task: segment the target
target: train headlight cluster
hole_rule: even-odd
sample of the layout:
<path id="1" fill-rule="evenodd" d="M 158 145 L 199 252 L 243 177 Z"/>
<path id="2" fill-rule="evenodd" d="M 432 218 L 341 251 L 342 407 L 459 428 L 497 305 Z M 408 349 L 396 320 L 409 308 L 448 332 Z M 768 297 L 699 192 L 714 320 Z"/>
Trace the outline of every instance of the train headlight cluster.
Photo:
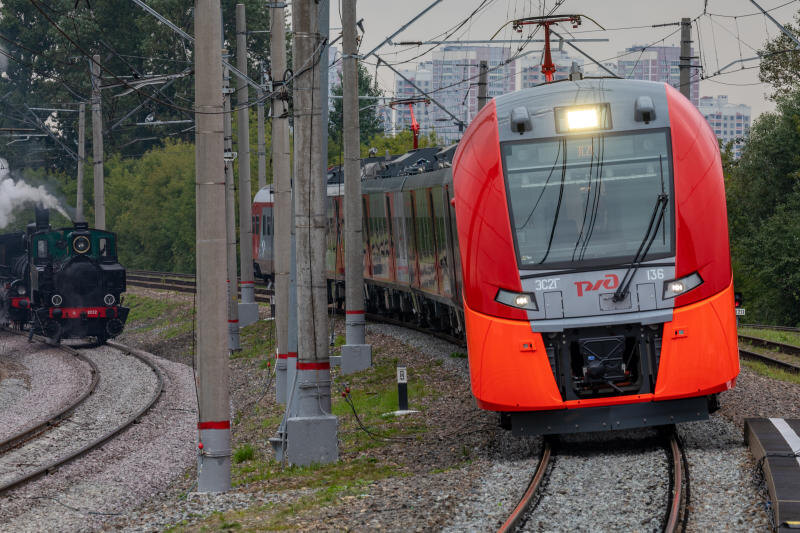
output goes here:
<path id="1" fill-rule="evenodd" d="M 697 287 L 704 282 L 698 273 L 695 272 L 687 276 L 677 279 L 664 282 L 663 295 L 663 299 L 670 299 L 689 291 Z"/>
<path id="2" fill-rule="evenodd" d="M 495 299 L 498 302 L 511 307 L 528 310 L 537 311 L 538 307 L 535 296 L 534 294 L 526 293 L 518 293 L 499 289 Z"/>

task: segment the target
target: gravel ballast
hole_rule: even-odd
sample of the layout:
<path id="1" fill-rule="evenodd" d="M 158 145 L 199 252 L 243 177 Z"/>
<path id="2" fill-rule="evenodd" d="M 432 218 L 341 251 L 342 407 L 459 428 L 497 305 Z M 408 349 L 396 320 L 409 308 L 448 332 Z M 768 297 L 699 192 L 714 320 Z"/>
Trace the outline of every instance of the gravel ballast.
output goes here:
<path id="1" fill-rule="evenodd" d="M 4 369 L 2 373 L 7 378 L 0 381 L 0 442 L 24 429 L 46 420 L 61 409 L 74 401 L 91 384 L 91 374 L 89 365 L 65 351 L 36 342 L 28 344 L 27 337 L 0 331 L 0 364 Z"/>
<path id="2" fill-rule="evenodd" d="M 36 480 L 6 494 L 0 513 L 0 523 L 14 531 L 93 531 L 102 527 L 104 523 L 132 510 L 154 495 L 167 490 L 169 484 L 193 463 L 196 414 L 191 370 L 183 365 L 157 360 L 165 379 L 165 390 L 155 406 L 135 424 L 98 449 L 59 469 L 55 474 Z M 77 444 L 112 428 L 130 415 L 150 397 L 156 381 L 152 370 L 140 361 L 115 349 L 105 346 L 82 352 L 97 364 L 102 377 L 96 391 L 67 422 L 49 433 L 50 441 L 57 430 L 72 432 L 61 436 L 61 441 Z"/>

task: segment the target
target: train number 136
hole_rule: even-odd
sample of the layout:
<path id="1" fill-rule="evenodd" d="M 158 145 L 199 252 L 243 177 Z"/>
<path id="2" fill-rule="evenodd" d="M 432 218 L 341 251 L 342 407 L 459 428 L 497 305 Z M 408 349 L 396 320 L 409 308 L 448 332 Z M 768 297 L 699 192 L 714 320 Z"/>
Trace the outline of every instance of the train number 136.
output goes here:
<path id="1" fill-rule="evenodd" d="M 664 270 L 660 268 L 658 269 L 647 269 L 647 280 L 664 280 Z"/>

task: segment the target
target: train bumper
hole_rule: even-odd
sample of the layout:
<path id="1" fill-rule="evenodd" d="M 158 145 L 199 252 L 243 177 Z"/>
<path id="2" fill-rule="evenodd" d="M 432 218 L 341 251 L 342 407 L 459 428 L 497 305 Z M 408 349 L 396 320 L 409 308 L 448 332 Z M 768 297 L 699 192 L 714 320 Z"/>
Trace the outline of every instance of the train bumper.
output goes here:
<path id="1" fill-rule="evenodd" d="M 602 407 L 709 396 L 732 387 L 739 372 L 738 351 L 732 285 L 719 293 L 698 303 L 674 309 L 673 320 L 664 324 L 657 376 L 653 392 L 565 401 L 552 370 L 541 334 L 532 332 L 530 321 L 510 320 L 486 315 L 473 310 L 464 304 L 472 391 L 481 409 L 506 412 L 541 411 L 560 411 L 557 416 L 566 416 L 565 409 Z M 604 418 L 611 410 L 597 411 L 599 418 Z"/>
<path id="2" fill-rule="evenodd" d="M 34 326 L 40 333 L 51 338 L 78 338 L 90 336 L 106 338 L 114 338 L 122 332 L 129 313 L 129 308 L 118 306 L 110 307 L 58 308 L 43 308 L 35 311 Z"/>

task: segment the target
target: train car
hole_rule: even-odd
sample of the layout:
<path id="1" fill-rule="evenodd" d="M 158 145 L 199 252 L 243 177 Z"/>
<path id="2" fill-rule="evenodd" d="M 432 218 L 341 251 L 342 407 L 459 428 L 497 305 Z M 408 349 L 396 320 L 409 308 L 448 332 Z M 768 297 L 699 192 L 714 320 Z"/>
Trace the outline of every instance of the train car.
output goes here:
<path id="1" fill-rule="evenodd" d="M 0 236 L 0 322 L 29 328 L 30 334 L 40 334 L 57 342 L 65 338 L 96 337 L 100 343 L 121 334 L 129 312 L 122 304 L 122 295 L 126 289 L 126 271 L 117 261 L 115 233 L 88 228 L 87 223 L 76 223 L 73 227 L 57 229 L 50 228 L 48 210 L 36 209 L 36 224 L 30 224 L 26 232 L 13 233 Z"/>
<path id="2" fill-rule="evenodd" d="M 480 408 L 500 412 L 504 425 L 520 435 L 616 429 L 665 424 L 706 418 L 716 404 L 717 394 L 734 386 L 739 370 L 734 304 L 723 177 L 717 139 L 698 110 L 674 88 L 662 83 L 613 79 L 587 79 L 552 83 L 497 97 L 485 106 L 465 132 L 453 162 L 453 183 L 463 279 L 463 299 L 472 390 Z"/>
<path id="3" fill-rule="evenodd" d="M 449 168 L 455 146 L 446 148 L 436 147 L 418 149 L 387 161 L 370 160 L 362 168 L 362 206 L 363 216 L 365 303 L 368 312 L 390 316 L 455 335 L 463 335 L 463 315 L 460 309 L 460 272 L 455 233 L 455 218 L 452 206 L 452 174 Z M 333 178 L 328 185 L 328 204 L 329 226 L 326 264 L 332 300 L 341 306 L 344 295 L 344 218 L 341 183 Z"/>
<path id="4" fill-rule="evenodd" d="M 252 241 L 254 264 L 254 278 L 261 278 L 269 287 L 274 281 L 274 266 L 273 249 L 274 219 L 273 215 L 274 203 L 274 194 L 271 184 L 260 189 L 256 194 L 253 201 L 252 211 L 253 243 Z"/>

